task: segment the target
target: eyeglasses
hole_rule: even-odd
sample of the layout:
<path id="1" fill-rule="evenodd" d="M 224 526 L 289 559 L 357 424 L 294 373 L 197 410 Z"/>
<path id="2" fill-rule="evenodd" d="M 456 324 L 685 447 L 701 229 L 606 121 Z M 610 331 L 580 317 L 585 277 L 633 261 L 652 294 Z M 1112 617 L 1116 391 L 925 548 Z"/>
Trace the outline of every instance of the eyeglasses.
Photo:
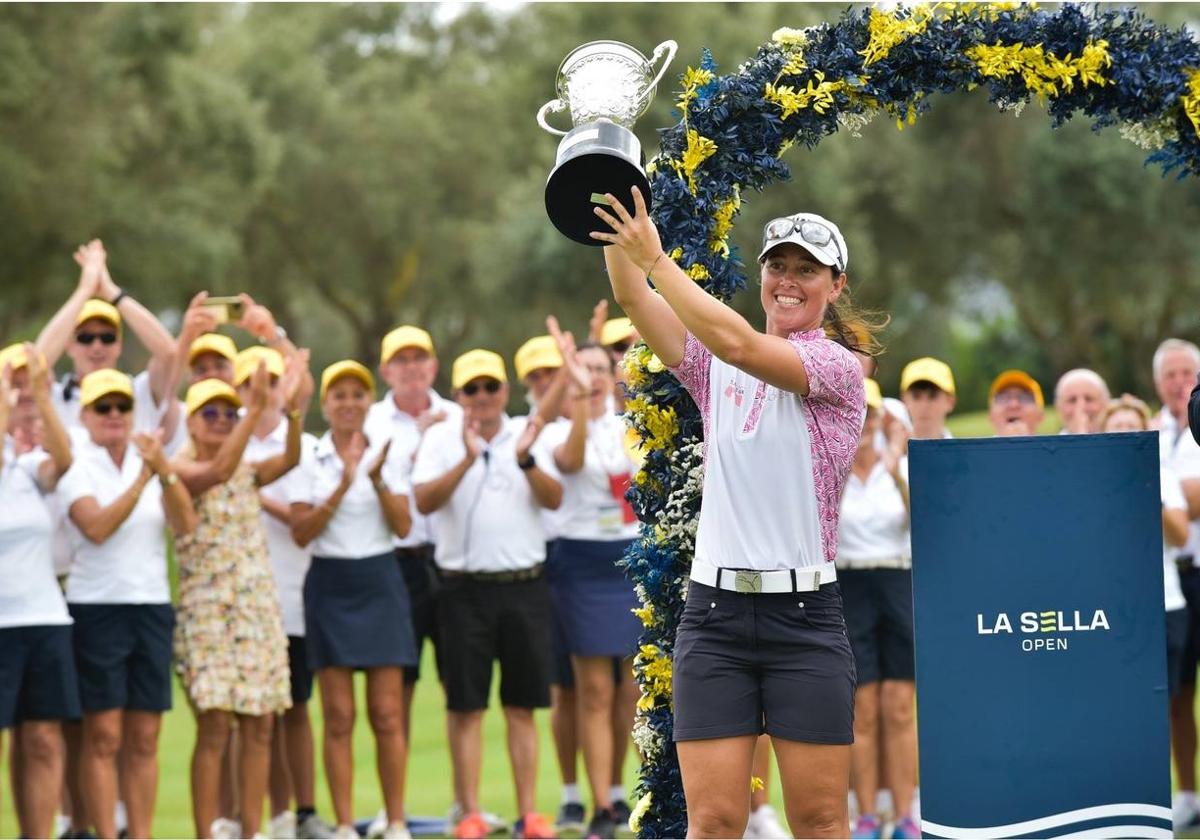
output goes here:
<path id="1" fill-rule="evenodd" d="M 99 415 L 107 416 L 114 411 L 124 414 L 129 413 L 133 407 L 131 402 L 126 400 L 98 402 L 92 405 L 92 410 Z"/>
<path id="2" fill-rule="evenodd" d="M 1011 388 L 998 392 L 993 399 L 994 403 L 1002 404 L 1012 402 L 1016 402 L 1022 404 L 1031 405 L 1036 403 L 1036 399 L 1033 393 L 1023 389 Z"/>
<path id="3" fill-rule="evenodd" d="M 765 243 L 769 243 L 787 238 L 794 232 L 798 232 L 804 242 L 820 247 L 825 247 L 832 243 L 838 257 L 839 266 L 843 260 L 843 255 L 837 238 L 831 228 L 820 222 L 805 218 L 783 217 L 769 221 L 764 230 Z"/>
<path id="4" fill-rule="evenodd" d="M 222 409 L 215 406 L 206 406 L 200 409 L 199 413 L 206 423 L 214 423 L 222 419 L 231 422 L 237 420 L 238 416 L 237 408 L 229 407 Z"/>
<path id="5" fill-rule="evenodd" d="M 116 343 L 118 337 L 116 333 L 110 332 L 95 333 L 87 332 L 81 332 L 76 334 L 75 339 L 78 343 L 87 346 L 98 340 L 104 345 L 112 345 Z"/>
<path id="6" fill-rule="evenodd" d="M 461 389 L 464 394 L 468 396 L 474 396 L 481 388 L 489 394 L 495 394 L 500 390 L 501 384 L 498 380 L 493 379 L 489 379 L 482 383 L 473 381 L 466 384 Z"/>

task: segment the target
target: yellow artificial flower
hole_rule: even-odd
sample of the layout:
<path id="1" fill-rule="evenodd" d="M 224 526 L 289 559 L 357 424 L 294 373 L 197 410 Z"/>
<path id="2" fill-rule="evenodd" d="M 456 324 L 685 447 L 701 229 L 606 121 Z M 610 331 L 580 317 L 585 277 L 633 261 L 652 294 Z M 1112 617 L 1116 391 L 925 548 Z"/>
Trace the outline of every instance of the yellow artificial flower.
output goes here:
<path id="1" fill-rule="evenodd" d="M 772 35 L 772 40 L 780 44 L 785 47 L 803 47 L 808 45 L 809 39 L 805 31 L 793 28 L 783 27 L 775 31 Z"/>
<path id="2" fill-rule="evenodd" d="M 719 204 L 714 216 L 714 225 L 709 237 L 709 246 L 711 251 L 728 257 L 730 252 L 728 238 L 733 226 L 733 219 L 740 208 L 740 193 L 738 185 L 734 185 L 732 196 Z"/>
<path id="3" fill-rule="evenodd" d="M 777 86 L 769 83 L 764 88 L 764 98 L 780 106 L 782 110 L 781 118 L 786 119 L 798 111 L 811 106 L 817 113 L 823 114 L 834 102 L 834 94 L 847 88 L 845 81 L 826 82 L 824 74 L 820 71 L 815 71 L 816 84 L 810 79 L 805 89 L 798 91 L 791 86 Z"/>
<path id="4" fill-rule="evenodd" d="M 752 793 L 764 790 L 765 786 L 764 780 L 760 777 L 756 776 L 751 776 L 750 781 L 750 789 Z"/>
<path id="5" fill-rule="evenodd" d="M 1085 87 L 1091 84 L 1102 86 L 1111 83 L 1103 76 L 1103 70 L 1112 64 L 1106 40 L 1088 41 L 1079 59 L 1069 54 L 1063 59 L 1045 51 L 1041 44 L 1027 46 L 1022 43 L 1011 44 L 977 45 L 966 50 L 965 55 L 976 63 L 982 76 L 994 78 L 1006 78 L 1017 73 L 1021 76 L 1027 88 L 1041 98 L 1072 91 L 1077 81 Z"/>
<path id="6" fill-rule="evenodd" d="M 689 128 L 687 132 L 687 146 L 681 161 L 672 160 L 670 163 L 677 173 L 685 177 L 691 193 L 695 196 L 697 189 L 694 174 L 697 168 L 717 151 L 717 146 L 713 141 L 700 135 L 697 131 Z"/>
<path id="7" fill-rule="evenodd" d="M 654 622 L 654 609 L 652 603 L 647 603 L 642 607 L 631 610 L 632 613 L 639 618 L 645 627 L 650 627 Z"/>
<path id="8" fill-rule="evenodd" d="M 638 396 L 626 402 L 626 411 L 635 418 L 635 423 L 645 430 L 643 437 L 645 450 L 650 451 L 657 449 L 669 449 L 674 447 L 674 438 L 678 431 L 678 419 L 674 409 L 670 407 L 662 408 L 649 404 L 644 396 Z"/>
<path id="9" fill-rule="evenodd" d="M 1192 68 L 1187 71 L 1188 77 L 1188 92 L 1181 97 L 1181 104 L 1186 115 L 1196 131 L 1197 135 L 1200 135 L 1200 68 Z"/>
<path id="10" fill-rule="evenodd" d="M 710 274 L 707 268 L 702 263 L 694 263 L 686 270 L 686 274 L 695 281 L 699 282 L 710 278 Z"/>
<path id="11" fill-rule="evenodd" d="M 676 104 L 681 111 L 686 113 L 690 103 L 696 99 L 699 88 L 711 82 L 715 77 L 711 70 L 688 67 L 685 73 L 682 83 L 682 93 Z"/>
<path id="12" fill-rule="evenodd" d="M 891 13 L 873 9 L 868 22 L 869 40 L 867 46 L 861 53 L 864 57 L 863 67 L 886 58 L 893 48 L 908 39 L 925 31 L 936 7 L 928 4 L 919 4 L 908 10 L 901 9 Z"/>
<path id="13" fill-rule="evenodd" d="M 629 829 L 636 834 L 640 834 L 641 830 L 641 823 L 652 804 L 652 793 L 648 792 L 639 799 L 632 811 L 628 823 Z"/>
<path id="14" fill-rule="evenodd" d="M 653 709 L 659 699 L 671 700 L 672 692 L 672 665 L 669 659 L 664 656 L 658 646 L 651 644 L 640 645 L 640 653 L 635 657 L 634 672 L 640 674 L 643 693 L 637 704 L 638 709 L 645 711 Z"/>
<path id="15" fill-rule="evenodd" d="M 654 374 L 659 373 L 665 370 L 665 366 L 659 357 L 655 354 L 651 353 L 650 359 L 646 362 L 646 370 L 650 373 Z"/>

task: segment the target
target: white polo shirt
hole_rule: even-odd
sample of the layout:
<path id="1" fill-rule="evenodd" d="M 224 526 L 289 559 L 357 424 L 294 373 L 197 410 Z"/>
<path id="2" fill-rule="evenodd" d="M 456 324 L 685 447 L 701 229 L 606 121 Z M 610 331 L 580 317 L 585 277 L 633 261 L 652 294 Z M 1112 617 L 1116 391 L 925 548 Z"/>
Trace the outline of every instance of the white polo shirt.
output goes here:
<path id="1" fill-rule="evenodd" d="M 309 545 L 313 557 L 359 559 L 391 553 L 393 533 L 387 521 L 368 472 L 388 438 L 368 438 L 368 447 L 357 468 L 354 479 L 325 528 Z M 330 431 L 326 432 L 302 458 L 301 462 L 288 477 L 285 487 L 288 502 L 321 505 L 334 493 L 341 480 L 344 468 L 343 463 L 335 448 Z M 405 477 L 407 472 L 403 456 L 391 449 L 382 471 L 382 479 L 392 493 L 411 493 Z"/>
<path id="2" fill-rule="evenodd" d="M 0 628 L 24 626 L 64 625 L 72 622 L 53 570 L 51 555 L 52 516 L 37 480 L 38 468 L 50 456 L 40 449 L 17 456 L 9 439 L 4 438 L 4 463 L 0 470 L 0 574 Z"/>
<path id="3" fill-rule="evenodd" d="M 422 438 L 417 418 L 401 410 L 394 401 L 393 392 L 389 390 L 380 401 L 372 405 L 368 412 L 365 426 L 366 434 L 371 438 L 392 437 L 392 452 L 407 457 L 410 463 L 414 460 Z M 413 524 L 410 533 L 404 538 L 395 537 L 393 541 L 397 547 L 413 547 L 433 542 L 433 532 L 427 517 L 419 513 L 410 496 L 410 513 Z M 462 409 L 457 403 L 444 399 L 431 388 L 428 392 L 431 413 L 445 412 L 446 420 L 440 422 L 461 421 Z"/>
<path id="4" fill-rule="evenodd" d="M 1186 424 L 1180 427 L 1170 413 L 1164 410 L 1160 414 L 1161 427 L 1159 431 L 1160 453 L 1160 465 L 1170 468 L 1178 480 L 1200 479 L 1200 448 L 1193 438 Z M 1173 550 L 1172 556 L 1179 553 L 1193 554 L 1193 564 L 1200 567 L 1200 518 L 1191 521 L 1188 540 L 1184 546 Z"/>
<path id="5" fill-rule="evenodd" d="M 526 477 L 516 464 L 516 443 L 525 429 L 527 418 L 511 418 L 505 415 L 500 430 L 467 471 L 446 504 L 430 516 L 433 525 L 437 565 L 447 571 L 484 572 L 516 571 L 533 567 L 545 561 L 545 536 L 539 514 L 541 510 L 534 497 Z M 437 424 L 427 432 L 418 453 L 411 481 L 415 485 L 438 479 L 466 456 L 461 420 Z M 550 452 L 539 438 L 530 451 L 540 469 L 558 480 Z"/>
<path id="6" fill-rule="evenodd" d="M 553 514 L 558 536 L 576 540 L 615 541 L 632 539 L 638 535 L 638 523 L 631 508 L 618 493 L 613 481 L 625 479 L 621 487 L 626 488 L 636 469 L 625 447 L 625 426 L 621 416 L 605 412 L 600 418 L 589 420 L 583 468 L 575 473 L 562 473 L 563 497 L 562 504 Z M 551 454 L 568 439 L 572 426 L 572 420 L 560 420 L 543 429 L 541 440 Z"/>
<path id="7" fill-rule="evenodd" d="M 793 333 L 788 339 L 804 365 L 810 388 L 808 396 L 782 391 L 717 358 L 689 333 L 681 365 L 670 369 L 696 402 L 704 421 L 706 452 L 703 492 L 694 562 L 714 567 L 771 571 L 820 566 L 836 558 L 840 498 L 859 441 L 865 414 L 865 398 L 861 365 L 850 351 L 825 337 L 821 329 Z"/>
<path id="8" fill-rule="evenodd" d="M 279 598 L 284 629 L 288 636 L 304 636 L 303 583 L 311 561 L 311 551 L 296 544 L 292 537 L 290 525 L 264 511 L 259 515 L 264 529 L 274 578 Z M 250 463 L 258 463 L 285 452 L 288 424 L 285 418 L 265 438 L 259 438 L 251 434 L 242 459 Z M 288 488 L 290 481 L 299 468 L 298 464 L 293 470 L 270 484 L 260 487 L 260 495 L 287 506 L 290 502 Z M 302 460 L 305 453 L 312 454 L 318 439 L 306 432 L 302 437 L 301 446 Z"/>
<path id="9" fill-rule="evenodd" d="M 1163 542 L 1163 560 L 1165 611 L 1171 611 L 1186 608 L 1186 602 L 1181 587 L 1178 569 L 1174 561 L 1176 549 Z M 1169 466 L 1160 464 L 1160 487 L 1162 506 L 1167 509 L 1187 510 L 1187 504 L 1179 480 Z"/>
<path id="10" fill-rule="evenodd" d="M 74 447 L 72 468 L 59 480 L 58 494 L 67 516 L 67 526 L 74 558 L 68 581 L 66 594 L 68 603 L 161 604 L 170 602 L 167 566 L 167 524 L 162 502 L 162 487 L 156 478 L 148 482 L 129 516 L 104 543 L 97 545 L 86 538 L 69 517 L 70 506 L 84 497 L 94 497 L 101 507 L 107 507 L 136 481 L 144 463 L 133 444 L 128 445 L 120 468 L 115 464 L 107 450 L 88 441 Z"/>
<path id="11" fill-rule="evenodd" d="M 840 513 L 837 564 L 839 568 L 911 568 L 911 548 L 909 518 L 900 490 L 882 462 L 878 461 L 864 481 L 851 471 L 846 482 Z"/>

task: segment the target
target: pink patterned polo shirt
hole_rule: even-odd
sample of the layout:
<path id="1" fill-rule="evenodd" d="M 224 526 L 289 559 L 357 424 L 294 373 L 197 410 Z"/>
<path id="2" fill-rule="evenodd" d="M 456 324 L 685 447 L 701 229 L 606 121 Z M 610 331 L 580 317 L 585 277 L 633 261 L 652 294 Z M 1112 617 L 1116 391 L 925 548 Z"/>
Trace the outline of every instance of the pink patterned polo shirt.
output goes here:
<path id="1" fill-rule="evenodd" d="M 792 333 L 788 338 L 805 366 L 811 392 L 805 397 L 768 385 L 717 358 L 689 333 L 682 362 L 671 371 L 692 396 L 702 414 L 707 445 L 703 494 L 694 562 L 717 567 L 754 569 L 764 571 L 810 567 L 833 562 L 836 555 L 840 498 L 861 433 L 866 411 L 862 369 L 854 354 L 816 330 Z"/>

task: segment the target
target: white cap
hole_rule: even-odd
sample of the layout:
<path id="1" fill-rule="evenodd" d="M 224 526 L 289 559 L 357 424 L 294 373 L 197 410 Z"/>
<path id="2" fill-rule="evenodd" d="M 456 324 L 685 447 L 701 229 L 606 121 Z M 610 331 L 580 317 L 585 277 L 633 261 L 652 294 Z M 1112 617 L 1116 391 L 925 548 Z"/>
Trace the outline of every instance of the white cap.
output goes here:
<path id="1" fill-rule="evenodd" d="M 804 212 L 772 220 L 764 226 L 763 247 L 758 257 L 760 262 L 772 248 L 784 243 L 793 243 L 805 249 L 823 264 L 834 267 L 840 272 L 845 271 L 848 264 L 848 252 L 845 240 L 836 224 L 817 214 Z M 805 237 L 806 231 L 816 242 Z M 774 230 L 777 226 L 782 229 L 778 232 Z M 769 232 L 777 232 L 773 237 Z M 806 228 L 809 223 L 812 227 Z"/>

